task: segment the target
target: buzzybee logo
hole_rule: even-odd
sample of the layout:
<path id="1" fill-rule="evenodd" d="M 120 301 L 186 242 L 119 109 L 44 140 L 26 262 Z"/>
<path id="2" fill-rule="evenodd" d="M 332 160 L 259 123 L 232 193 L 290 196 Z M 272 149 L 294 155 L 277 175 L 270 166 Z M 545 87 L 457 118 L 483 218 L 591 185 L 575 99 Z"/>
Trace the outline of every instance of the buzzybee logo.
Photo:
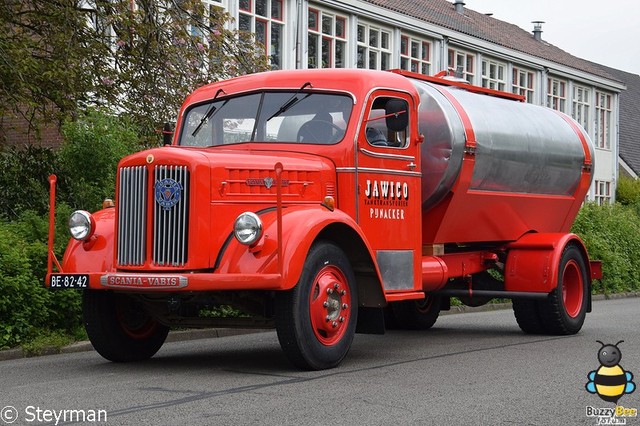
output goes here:
<path id="1" fill-rule="evenodd" d="M 618 345 L 624 342 L 623 340 L 615 344 L 605 344 L 600 341 L 596 341 L 602 346 L 598 351 L 599 368 L 588 373 L 588 381 L 585 385 L 587 392 L 598 395 L 604 401 L 616 404 L 615 408 L 607 407 L 608 408 L 586 407 L 586 417 L 597 418 L 597 425 L 606 424 L 622 425 L 626 424 L 626 418 L 637 417 L 637 409 L 624 407 L 618 404 L 619 399 L 624 395 L 633 393 L 637 387 L 633 381 L 633 373 L 624 370 L 620 363 L 622 358 L 622 354 Z"/>

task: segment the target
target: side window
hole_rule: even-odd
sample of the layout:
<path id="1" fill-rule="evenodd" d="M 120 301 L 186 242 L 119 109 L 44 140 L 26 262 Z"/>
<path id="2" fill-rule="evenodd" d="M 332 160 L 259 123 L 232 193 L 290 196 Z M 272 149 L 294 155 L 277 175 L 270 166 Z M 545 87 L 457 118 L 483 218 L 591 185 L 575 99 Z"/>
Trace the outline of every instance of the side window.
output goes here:
<path id="1" fill-rule="evenodd" d="M 377 97 L 374 101 L 368 114 L 365 129 L 367 142 L 372 146 L 402 148 L 408 146 L 408 121 L 409 113 L 407 100 L 393 97 Z"/>

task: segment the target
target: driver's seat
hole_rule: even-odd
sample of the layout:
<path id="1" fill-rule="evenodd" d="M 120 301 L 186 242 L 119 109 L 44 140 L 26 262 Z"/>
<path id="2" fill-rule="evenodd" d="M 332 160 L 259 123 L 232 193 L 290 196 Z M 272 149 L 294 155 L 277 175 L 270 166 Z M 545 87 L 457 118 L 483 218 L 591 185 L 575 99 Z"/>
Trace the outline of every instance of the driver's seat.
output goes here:
<path id="1" fill-rule="evenodd" d="M 328 112 L 324 111 L 316 114 L 313 118 L 302 125 L 299 130 L 296 139 L 298 142 L 317 143 L 332 143 L 335 139 L 335 134 L 334 136 L 336 126 L 334 125 L 332 116 Z"/>

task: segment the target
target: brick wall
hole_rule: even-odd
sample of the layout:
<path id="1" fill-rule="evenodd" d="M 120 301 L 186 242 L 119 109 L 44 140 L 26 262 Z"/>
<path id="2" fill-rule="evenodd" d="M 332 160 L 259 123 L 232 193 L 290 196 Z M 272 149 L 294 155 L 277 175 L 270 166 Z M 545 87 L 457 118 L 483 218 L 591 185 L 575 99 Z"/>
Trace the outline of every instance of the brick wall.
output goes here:
<path id="1" fill-rule="evenodd" d="M 2 145 L 6 145 L 19 147 L 25 147 L 30 145 L 46 147 L 56 147 L 60 145 L 62 138 L 57 125 L 51 124 L 44 126 L 37 132 L 29 128 L 28 121 L 23 117 L 14 113 L 6 113 L 0 116 L 0 141 Z"/>

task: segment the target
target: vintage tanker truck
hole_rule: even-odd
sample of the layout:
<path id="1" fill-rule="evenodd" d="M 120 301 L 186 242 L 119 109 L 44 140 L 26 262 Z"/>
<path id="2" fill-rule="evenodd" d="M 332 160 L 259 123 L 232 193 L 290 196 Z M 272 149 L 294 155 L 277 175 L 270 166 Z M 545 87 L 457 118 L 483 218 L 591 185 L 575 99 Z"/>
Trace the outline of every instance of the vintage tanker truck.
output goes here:
<path id="1" fill-rule="evenodd" d="M 72 237 L 61 264 L 53 255 L 50 235 L 48 287 L 83 289 L 83 314 L 87 333 L 96 351 L 111 361 L 136 361 L 152 357 L 162 345 L 170 327 L 275 327 L 283 351 L 293 364 L 306 370 L 336 367 L 348 353 L 355 332 L 382 333 L 388 321 L 401 328 L 429 329 L 453 296 L 474 307 L 495 298 L 512 298 L 516 320 L 524 333 L 571 334 L 579 331 L 591 306 L 591 280 L 601 275 L 599 263 L 590 261 L 582 240 L 568 232 L 591 184 L 594 154 L 588 135 L 571 118 L 559 112 L 522 102 L 519 96 L 473 86 L 444 77 L 429 77 L 404 71 L 334 70 L 276 71 L 240 77 L 204 86 L 189 95 L 180 111 L 174 135 L 163 146 L 130 155 L 118 163 L 115 205 L 94 213 L 75 211 L 68 222 Z M 51 177 L 51 205 L 55 204 L 55 178 Z"/>

